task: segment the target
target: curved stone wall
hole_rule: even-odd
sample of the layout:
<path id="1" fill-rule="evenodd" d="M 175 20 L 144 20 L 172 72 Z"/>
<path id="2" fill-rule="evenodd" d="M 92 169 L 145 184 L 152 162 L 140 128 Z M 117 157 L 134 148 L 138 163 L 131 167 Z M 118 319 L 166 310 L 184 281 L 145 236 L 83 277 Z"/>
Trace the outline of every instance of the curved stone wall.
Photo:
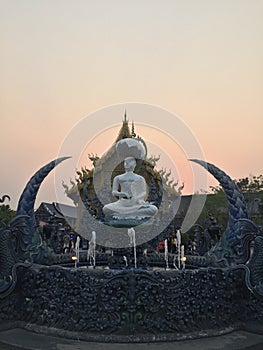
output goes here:
<path id="1" fill-rule="evenodd" d="M 93 269 L 71 269 L 59 267 L 34 266 L 29 269 L 19 271 L 19 287 L 9 299 L 4 301 L 0 308 L 2 321 L 15 320 L 24 322 L 39 327 L 48 327 L 67 336 L 77 337 L 81 339 L 90 339 L 103 340 L 107 339 L 131 341 L 179 339 L 183 337 L 197 337 L 214 334 L 238 327 L 249 320 L 263 316 L 263 303 L 258 301 L 246 288 L 244 280 L 244 273 L 242 269 L 201 268 L 197 270 L 178 271 L 174 270 L 157 270 L 153 271 L 137 270 L 112 270 L 99 268 Z"/>

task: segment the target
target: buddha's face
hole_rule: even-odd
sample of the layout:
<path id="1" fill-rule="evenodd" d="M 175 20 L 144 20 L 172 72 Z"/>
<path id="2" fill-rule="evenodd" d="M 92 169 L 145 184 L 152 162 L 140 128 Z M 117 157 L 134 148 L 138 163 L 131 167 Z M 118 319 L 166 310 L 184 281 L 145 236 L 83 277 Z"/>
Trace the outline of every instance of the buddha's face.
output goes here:
<path id="1" fill-rule="evenodd" d="M 128 158 L 125 158 L 124 162 L 124 166 L 125 170 L 132 171 L 133 171 L 136 165 L 136 161 L 135 158 L 131 157 L 126 157 Z"/>

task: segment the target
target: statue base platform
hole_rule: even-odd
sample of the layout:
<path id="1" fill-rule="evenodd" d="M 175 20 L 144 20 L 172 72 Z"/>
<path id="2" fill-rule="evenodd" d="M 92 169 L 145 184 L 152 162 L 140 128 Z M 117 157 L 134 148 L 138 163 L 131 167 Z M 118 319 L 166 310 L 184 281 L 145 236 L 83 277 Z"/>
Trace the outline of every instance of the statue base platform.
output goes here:
<path id="1" fill-rule="evenodd" d="M 122 228 L 130 228 L 147 223 L 147 226 L 152 225 L 153 221 L 153 217 L 145 216 L 137 216 L 119 215 L 111 215 L 105 217 L 104 222 L 105 224 L 113 227 Z"/>

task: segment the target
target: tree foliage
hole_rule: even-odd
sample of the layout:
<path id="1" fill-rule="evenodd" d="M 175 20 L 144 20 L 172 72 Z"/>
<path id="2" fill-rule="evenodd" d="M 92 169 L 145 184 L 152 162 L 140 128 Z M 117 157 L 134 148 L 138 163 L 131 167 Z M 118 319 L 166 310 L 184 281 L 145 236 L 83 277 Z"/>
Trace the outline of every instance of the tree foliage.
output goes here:
<path id="1" fill-rule="evenodd" d="M 212 194 L 208 194 L 206 198 L 206 201 L 202 212 L 197 222 L 200 226 L 205 227 L 207 226 L 207 222 L 210 215 L 214 216 L 222 230 L 225 230 L 228 220 L 228 203 L 225 192 L 224 193 L 223 189 L 220 186 L 212 188 Z"/>
<path id="2" fill-rule="evenodd" d="M 242 193 L 263 193 L 263 175 L 256 176 L 252 176 L 251 174 L 251 176 L 239 179 L 240 180 L 235 180 L 236 183 Z"/>
<path id="3" fill-rule="evenodd" d="M 0 205 L 0 222 L 2 221 L 6 224 L 11 220 L 13 219 L 16 214 L 16 212 L 9 207 L 11 206 L 7 205 L 3 204 L 4 205 Z"/>
<path id="4" fill-rule="evenodd" d="M 249 218 L 259 225 L 263 225 L 263 174 L 258 176 L 251 176 L 239 179 L 234 181 L 237 185 L 240 191 L 244 194 L 247 205 Z M 216 186 L 210 186 L 211 194 L 208 194 L 206 200 L 205 205 L 201 214 L 198 219 L 196 224 L 205 227 L 209 215 L 213 215 L 217 220 L 223 231 L 224 231 L 227 225 L 229 213 L 228 212 L 228 204 L 226 196 L 224 191 L 220 185 Z"/>

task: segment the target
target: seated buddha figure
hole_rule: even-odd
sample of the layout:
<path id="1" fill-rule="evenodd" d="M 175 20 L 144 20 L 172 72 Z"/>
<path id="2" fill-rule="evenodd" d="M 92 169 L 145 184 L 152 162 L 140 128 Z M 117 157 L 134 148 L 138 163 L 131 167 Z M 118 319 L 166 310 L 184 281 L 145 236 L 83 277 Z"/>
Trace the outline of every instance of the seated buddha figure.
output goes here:
<path id="1" fill-rule="evenodd" d="M 147 194 L 147 186 L 144 177 L 134 173 L 134 171 L 136 164 L 136 159 L 133 157 L 126 157 L 124 160 L 125 173 L 122 174 L 115 177 L 113 181 L 112 191 L 112 195 L 119 199 L 115 202 L 107 204 L 103 207 L 103 211 L 106 216 L 112 216 L 116 218 L 132 218 L 136 219 L 153 217 L 158 212 L 158 208 L 150 203 L 145 201 Z"/>

